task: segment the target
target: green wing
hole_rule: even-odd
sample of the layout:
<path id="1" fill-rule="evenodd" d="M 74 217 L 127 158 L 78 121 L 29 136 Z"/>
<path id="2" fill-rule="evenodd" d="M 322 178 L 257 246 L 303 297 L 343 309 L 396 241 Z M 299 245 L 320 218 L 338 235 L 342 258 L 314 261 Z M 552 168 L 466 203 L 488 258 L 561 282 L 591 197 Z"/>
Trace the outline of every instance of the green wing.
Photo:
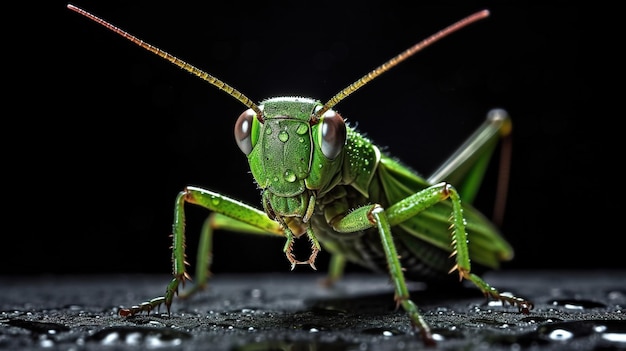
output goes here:
<path id="1" fill-rule="evenodd" d="M 470 257 L 472 261 L 493 268 L 497 268 L 501 261 L 510 260 L 513 256 L 513 249 L 501 235 L 496 227 L 476 209 L 468 203 L 463 203 L 464 213 L 467 224 Z M 443 201 L 399 225 L 409 234 L 444 250 L 451 251 L 450 220 L 452 208 L 450 201 Z M 382 155 L 377 170 L 384 195 L 389 203 L 393 204 L 431 185 L 409 168 L 386 155 Z"/>

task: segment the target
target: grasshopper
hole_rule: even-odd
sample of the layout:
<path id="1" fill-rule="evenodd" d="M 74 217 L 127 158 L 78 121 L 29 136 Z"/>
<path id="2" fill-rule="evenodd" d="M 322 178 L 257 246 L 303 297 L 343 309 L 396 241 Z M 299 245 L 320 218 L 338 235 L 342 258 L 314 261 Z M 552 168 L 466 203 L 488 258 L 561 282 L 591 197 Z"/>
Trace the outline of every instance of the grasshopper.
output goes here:
<path id="1" fill-rule="evenodd" d="M 406 311 L 411 323 L 426 345 L 435 345 L 435 340 L 428 325 L 411 299 L 405 279 L 428 281 L 449 279 L 449 273 L 457 272 L 459 280 L 470 280 L 486 296 L 518 307 L 520 312 L 529 313 L 534 304 L 523 298 L 501 293 L 471 271 L 471 262 L 485 268 L 497 268 L 501 262 L 512 258 L 514 251 L 492 223 L 468 202 L 461 202 L 461 192 L 466 199 L 473 199 L 497 142 L 511 132 L 511 120 L 501 108 L 490 111 L 486 120 L 436 172 L 425 178 L 384 152 L 367 138 L 345 123 L 343 117 L 332 109 L 337 103 L 372 80 L 429 45 L 457 30 L 489 16 L 488 10 L 480 11 L 449 26 L 402 52 L 356 81 L 324 103 L 314 99 L 294 96 L 270 98 L 257 104 L 236 89 L 217 78 L 146 42 L 86 11 L 68 3 L 68 8 L 100 24 L 125 38 L 224 91 L 247 107 L 234 124 L 235 142 L 248 160 L 252 176 L 261 191 L 262 210 L 210 190 L 189 185 L 176 196 L 172 239 L 173 280 L 167 285 L 165 295 L 119 311 L 124 316 L 150 311 L 164 304 L 169 312 L 175 296 L 188 297 L 207 286 L 209 273 L 213 231 L 225 230 L 286 238 L 283 251 L 292 268 L 299 264 L 308 264 L 314 269 L 317 255 L 323 249 L 331 253 L 327 283 L 331 284 L 341 277 L 346 262 L 353 262 L 377 272 L 388 272 L 394 287 L 396 304 Z M 186 281 L 191 281 L 185 258 L 185 204 L 196 204 L 211 211 L 201 231 L 194 283 L 184 291 Z M 294 240 L 307 237 L 311 246 L 309 257 L 300 261 L 293 252 Z M 453 181 L 463 184 L 463 192 L 454 187 Z"/>

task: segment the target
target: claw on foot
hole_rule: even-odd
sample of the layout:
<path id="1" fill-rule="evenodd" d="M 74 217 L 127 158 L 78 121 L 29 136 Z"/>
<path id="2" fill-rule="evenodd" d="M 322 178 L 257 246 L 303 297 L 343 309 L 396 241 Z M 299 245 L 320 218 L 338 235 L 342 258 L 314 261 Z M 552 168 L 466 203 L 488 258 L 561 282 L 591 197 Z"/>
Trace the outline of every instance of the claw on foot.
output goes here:
<path id="1" fill-rule="evenodd" d="M 525 314 L 530 314 L 530 310 L 533 309 L 534 305 L 531 302 L 525 301 L 523 303 L 518 306 L 519 310 L 520 313 Z"/>
<path id="2" fill-rule="evenodd" d="M 437 343 L 433 335 L 429 326 L 417 312 L 417 310 L 413 310 L 413 312 L 409 313 L 411 321 L 411 325 L 414 330 L 419 334 L 423 343 L 425 347 L 436 347 Z M 397 298 L 393 297 L 398 301 L 402 301 L 406 302 L 410 306 L 416 307 L 408 298 Z M 410 311 L 413 308 L 409 308 Z"/>
<path id="3" fill-rule="evenodd" d="M 153 309 L 158 307 L 165 302 L 165 297 L 158 297 L 148 301 L 144 302 L 138 305 L 131 306 L 130 308 L 121 308 L 118 312 L 119 315 L 125 317 L 132 316 L 146 311 L 149 315 Z"/>
<path id="4" fill-rule="evenodd" d="M 292 251 L 293 249 L 293 242 L 290 242 L 285 253 L 288 260 L 291 264 L 291 270 L 294 270 L 295 266 L 301 264 L 308 264 L 313 270 L 317 270 L 315 264 L 316 258 L 320 250 L 314 245 L 312 245 L 310 257 L 305 261 L 300 261 L 296 259 Z"/>
<path id="5" fill-rule="evenodd" d="M 127 308 L 121 308 L 119 311 L 119 315 L 123 317 L 131 316 L 132 314 L 131 310 Z"/>
<path id="6" fill-rule="evenodd" d="M 418 332 L 425 347 L 436 347 L 437 343 L 430 330 L 431 329 L 421 327 L 418 325 L 416 325 L 412 320 L 411 324 L 413 329 L 417 331 Z"/>
<path id="7" fill-rule="evenodd" d="M 525 299 L 515 296 L 509 296 L 491 292 L 485 292 L 486 299 L 490 297 L 497 300 L 501 301 L 504 303 L 508 303 L 512 306 L 517 306 L 520 313 L 525 314 L 530 314 L 530 310 L 532 310 L 534 306 L 533 303 Z"/>

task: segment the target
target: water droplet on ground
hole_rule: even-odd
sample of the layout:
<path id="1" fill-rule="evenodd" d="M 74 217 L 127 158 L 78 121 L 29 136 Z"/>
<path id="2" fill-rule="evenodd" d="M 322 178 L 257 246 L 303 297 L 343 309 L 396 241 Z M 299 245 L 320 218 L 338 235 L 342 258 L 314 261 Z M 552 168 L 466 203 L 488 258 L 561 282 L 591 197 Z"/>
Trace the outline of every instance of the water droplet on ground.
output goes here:
<path id="1" fill-rule="evenodd" d="M 155 328 L 128 326 L 117 326 L 103 329 L 90 336 L 89 341 L 95 341 L 103 345 L 113 346 L 120 345 L 145 346 L 151 348 L 170 347 L 180 345 L 184 339 L 191 339 L 191 334 L 178 330 L 170 328 Z"/>

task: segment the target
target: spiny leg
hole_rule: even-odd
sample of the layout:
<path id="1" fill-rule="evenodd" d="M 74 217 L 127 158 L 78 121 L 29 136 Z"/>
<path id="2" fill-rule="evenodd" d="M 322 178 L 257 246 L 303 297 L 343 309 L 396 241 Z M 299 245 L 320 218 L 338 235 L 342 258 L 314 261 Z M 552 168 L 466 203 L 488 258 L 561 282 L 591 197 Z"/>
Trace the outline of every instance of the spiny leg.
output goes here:
<path id="1" fill-rule="evenodd" d="M 481 278 L 475 274 L 471 273 L 464 275 L 464 278 L 472 282 L 482 291 L 486 298 L 490 298 L 502 301 L 518 307 L 519 311 L 524 314 L 529 314 L 531 309 L 533 309 L 534 306 L 532 302 L 520 297 L 515 296 L 503 295 L 496 289 L 488 284 Z"/>
<path id="2" fill-rule="evenodd" d="M 489 111 L 485 121 L 427 180 L 432 183 L 440 182 L 445 179 L 456 184 L 462 184 L 461 193 L 465 202 L 472 202 L 479 188 L 489 161 L 499 139 L 507 142 L 503 144 L 501 159 L 497 201 L 494 207 L 494 220 L 497 224 L 502 222 L 503 211 L 508 177 L 508 164 L 510 157 L 510 138 L 512 130 L 512 120 L 506 111 L 502 109 L 494 109 Z M 457 262 L 452 271 L 459 269 L 460 278 L 469 280 L 479 288 L 485 296 L 507 302 L 518 307 L 522 313 L 528 313 L 534 305 L 525 299 L 513 296 L 504 296 L 478 276 L 470 272 L 470 265 L 469 256 L 457 255 Z M 458 218 L 462 216 L 459 197 L 452 188 L 451 197 L 454 216 Z M 460 237 L 465 230 L 457 225 L 457 231 L 453 242 L 458 246 L 466 241 Z M 466 253 L 466 249 L 461 251 Z"/>
<path id="3" fill-rule="evenodd" d="M 172 248 L 173 278 L 167 286 L 165 295 L 161 296 L 131 307 L 120 309 L 119 314 L 123 316 L 133 315 L 142 312 L 150 312 L 164 303 L 169 313 L 174 296 L 179 295 L 179 286 L 184 286 L 186 281 L 191 279 L 186 270 L 187 264 L 185 250 L 185 216 L 184 207 L 186 203 L 192 203 L 214 211 L 203 226 L 198 251 L 195 279 L 196 283 L 191 287 L 180 294 L 180 297 L 187 297 L 204 288 L 208 280 L 211 260 L 211 250 L 213 229 L 223 229 L 232 231 L 266 235 L 273 235 L 284 236 L 283 230 L 278 223 L 268 218 L 265 213 L 248 205 L 211 191 L 194 187 L 188 187 L 179 193 L 176 199 L 172 239 L 173 243 Z"/>
<path id="4" fill-rule="evenodd" d="M 456 264 L 449 272 L 453 272 L 458 269 L 460 279 L 466 279 L 470 281 L 480 289 L 486 297 L 490 297 L 517 306 L 520 312 L 527 314 L 533 307 L 533 303 L 521 297 L 503 295 L 496 289 L 488 284 L 481 278 L 475 274 L 471 273 L 471 267 L 469 255 L 469 251 L 467 247 L 467 235 L 465 229 L 465 221 L 462 214 L 461 200 L 457 191 L 452 186 L 447 186 L 447 192 L 452 204 L 453 210 L 452 214 L 454 230 L 453 231 L 453 239 L 452 243 L 454 248 L 453 255 L 456 255 Z"/>
<path id="5" fill-rule="evenodd" d="M 418 328 L 425 345 L 435 345 L 435 341 L 432 335 L 430 328 L 418 311 L 416 304 L 410 298 L 402 269 L 395 246 L 390 226 L 386 215 L 382 207 L 377 206 L 372 209 L 370 213 L 378 228 L 390 271 L 396 291 L 395 295 L 395 299 L 398 304 L 401 304 L 405 311 L 408 313 L 413 326 Z"/>
<path id="6" fill-rule="evenodd" d="M 533 303 L 523 298 L 503 295 L 496 289 L 492 287 L 479 277 L 471 272 L 470 256 L 468 246 L 468 235 L 465 229 L 466 225 L 460 197 L 456 189 L 445 181 L 425 189 L 389 207 L 386 211 L 387 215 L 392 226 L 399 223 L 415 215 L 438 202 L 443 200 L 449 198 L 452 205 L 451 230 L 453 251 L 451 256 L 455 256 L 456 263 L 449 272 L 458 271 L 460 280 L 467 279 L 476 285 L 482 292 L 485 296 L 507 302 L 518 307 L 522 313 L 528 313 L 533 306 Z"/>
<path id="7" fill-rule="evenodd" d="M 430 345 L 435 344 L 429 327 L 419 313 L 416 306 L 410 299 L 399 259 L 395 247 L 391 230 L 391 226 L 399 224 L 442 201 L 448 199 L 452 202 L 451 230 L 453 250 L 452 254 L 456 259 L 456 263 L 450 272 L 458 270 L 460 279 L 464 278 L 471 281 L 487 296 L 502 300 L 518 306 L 523 313 L 532 308 L 532 303 L 524 299 L 513 296 L 503 296 L 494 288 L 490 286 L 475 274 L 470 273 L 470 262 L 465 224 L 460 198 L 455 188 L 445 181 L 422 190 L 396 203 L 385 210 L 377 205 L 364 206 L 356 209 L 343 217 L 336 219 L 330 223 L 337 231 L 347 233 L 362 230 L 376 226 L 380 234 L 388 265 L 389 271 L 394 283 L 396 294 L 396 299 L 408 313 L 413 325 L 417 327 L 425 344 Z"/>
<path id="8" fill-rule="evenodd" d="M 397 304 L 402 306 L 404 310 L 408 313 L 412 326 L 417 329 L 425 345 L 432 346 L 436 344 L 429 326 L 419 312 L 417 306 L 410 298 L 410 296 L 394 242 L 389 222 L 386 214 L 382 207 L 378 205 L 368 205 L 357 209 L 343 217 L 331 223 L 335 229 L 340 232 L 351 232 L 366 229 L 376 226 L 380 235 L 381 242 L 384 249 L 390 275 L 394 285 L 395 293 L 394 298 Z"/>

